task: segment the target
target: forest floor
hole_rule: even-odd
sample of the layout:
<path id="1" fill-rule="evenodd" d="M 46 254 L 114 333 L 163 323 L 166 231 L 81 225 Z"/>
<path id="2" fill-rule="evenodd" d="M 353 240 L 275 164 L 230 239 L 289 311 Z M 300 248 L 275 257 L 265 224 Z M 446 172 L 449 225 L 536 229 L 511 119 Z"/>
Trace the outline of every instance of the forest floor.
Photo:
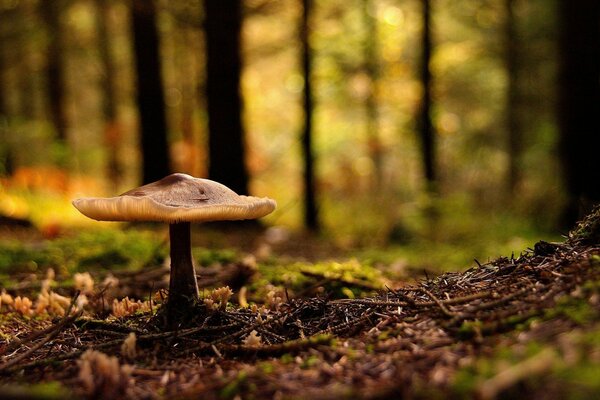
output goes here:
<path id="1" fill-rule="evenodd" d="M 84 242 L 6 251 L 0 265 L 20 270 L 2 277 L 0 303 L 0 398 L 127 398 L 278 399 L 507 398 L 580 399 L 600 397 L 600 209 L 595 210 L 560 243 L 539 242 L 523 255 L 497 258 L 462 272 L 447 273 L 410 282 L 397 282 L 359 261 L 286 263 L 271 255 L 241 258 L 220 252 L 196 252 L 201 285 L 213 288 L 226 284 L 233 289 L 233 297 L 226 289 L 202 289 L 202 301 L 194 315 L 176 330 L 162 330 L 159 309 L 168 272 L 161 257 L 165 249 L 144 249 L 140 237 L 115 242 L 105 238 L 99 245 L 113 244 L 111 249 L 101 255 L 87 255 L 77 266 L 93 273 L 72 272 L 73 252 L 93 245 Z M 120 249 L 147 260 L 136 268 L 107 268 L 128 263 Z M 37 251 L 34 262 L 23 255 Z"/>

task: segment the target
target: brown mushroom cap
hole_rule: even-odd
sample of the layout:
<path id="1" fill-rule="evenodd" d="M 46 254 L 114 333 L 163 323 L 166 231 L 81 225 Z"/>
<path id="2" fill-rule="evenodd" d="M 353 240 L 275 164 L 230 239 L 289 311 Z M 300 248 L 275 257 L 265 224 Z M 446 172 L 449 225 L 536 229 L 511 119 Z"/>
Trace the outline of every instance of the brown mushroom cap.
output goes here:
<path id="1" fill-rule="evenodd" d="M 103 198 L 81 198 L 73 201 L 73 205 L 83 214 L 90 218 L 101 221 L 152 221 L 173 223 L 182 222 L 195 222 L 225 220 L 255 219 L 267 215 L 275 209 L 276 205 L 273 199 L 239 195 L 222 184 L 206 179 L 197 178 L 181 173 L 176 173 L 157 181 L 126 192 L 117 197 Z"/>

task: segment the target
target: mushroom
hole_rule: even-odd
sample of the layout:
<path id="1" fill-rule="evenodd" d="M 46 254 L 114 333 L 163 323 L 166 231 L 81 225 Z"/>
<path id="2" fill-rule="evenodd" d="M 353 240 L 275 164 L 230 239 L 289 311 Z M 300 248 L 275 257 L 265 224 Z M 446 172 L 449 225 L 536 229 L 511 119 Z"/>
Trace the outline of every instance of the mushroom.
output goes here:
<path id="1" fill-rule="evenodd" d="M 276 203 L 273 199 L 239 195 L 222 184 L 207 179 L 195 178 L 187 174 L 175 173 L 157 181 L 126 192 L 117 197 L 103 198 L 84 198 L 76 199 L 72 203 L 81 213 L 90 218 L 101 221 L 152 221 L 169 223 L 171 268 L 170 273 L 169 295 L 167 301 L 167 319 L 170 326 L 177 321 L 177 316 L 182 314 L 198 300 L 198 288 L 191 251 L 190 234 L 190 222 L 254 219 L 267 215 L 275 209 Z"/>

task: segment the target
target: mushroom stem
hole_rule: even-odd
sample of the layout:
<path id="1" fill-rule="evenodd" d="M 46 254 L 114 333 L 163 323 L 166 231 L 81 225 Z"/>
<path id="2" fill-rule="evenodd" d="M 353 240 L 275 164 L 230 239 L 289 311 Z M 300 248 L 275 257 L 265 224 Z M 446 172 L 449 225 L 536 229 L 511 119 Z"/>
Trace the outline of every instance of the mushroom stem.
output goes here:
<path id="1" fill-rule="evenodd" d="M 177 315 L 184 314 L 186 309 L 188 309 L 199 299 L 198 288 L 191 250 L 190 231 L 190 222 L 171 223 L 169 227 L 170 241 L 170 250 L 171 264 L 170 275 L 169 296 L 167 302 L 167 310 L 168 318 L 172 324 L 177 319 Z"/>

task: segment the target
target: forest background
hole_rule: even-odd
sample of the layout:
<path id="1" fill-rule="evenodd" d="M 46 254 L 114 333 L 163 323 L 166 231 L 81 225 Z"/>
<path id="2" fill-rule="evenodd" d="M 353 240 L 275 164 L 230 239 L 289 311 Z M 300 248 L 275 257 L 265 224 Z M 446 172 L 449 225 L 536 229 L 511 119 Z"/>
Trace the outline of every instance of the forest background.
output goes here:
<path id="1" fill-rule="evenodd" d="M 175 171 L 218 180 L 239 192 L 276 198 L 280 208 L 265 220 L 269 224 L 320 232 L 344 249 L 366 245 L 456 242 L 466 246 L 490 239 L 516 252 L 539 236 L 556 237 L 600 200 L 600 162 L 596 118 L 600 101 L 599 5 L 593 0 L 569 1 L 543 0 L 282 0 L 213 1 L 1 0 L 0 11 L 0 211 L 5 218 L 26 218 L 50 235 L 71 223 L 85 223 L 68 202 L 79 196 L 115 195 L 139 184 L 155 180 Z M 488 257 L 507 252 L 498 246 L 495 254 L 469 254 Z"/>

